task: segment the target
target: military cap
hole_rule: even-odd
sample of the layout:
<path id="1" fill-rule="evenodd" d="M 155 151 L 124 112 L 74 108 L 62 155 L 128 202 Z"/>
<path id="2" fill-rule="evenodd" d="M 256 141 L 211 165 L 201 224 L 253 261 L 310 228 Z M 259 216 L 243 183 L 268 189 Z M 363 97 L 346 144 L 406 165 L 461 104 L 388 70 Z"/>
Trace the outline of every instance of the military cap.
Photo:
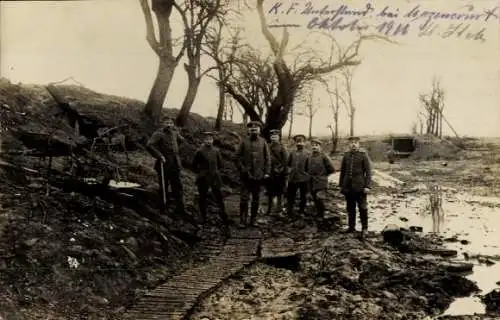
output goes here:
<path id="1" fill-rule="evenodd" d="M 322 141 L 319 139 L 317 138 L 313 138 L 310 140 L 311 144 L 315 144 L 322 145 Z"/>
<path id="2" fill-rule="evenodd" d="M 359 137 L 355 136 L 351 136 L 347 139 L 350 141 L 358 141 L 361 139 Z"/>
<path id="3" fill-rule="evenodd" d="M 298 139 L 305 140 L 306 140 L 306 136 L 302 134 L 298 134 L 294 136 L 293 139 L 295 141 L 300 140 Z"/>
<path id="4" fill-rule="evenodd" d="M 163 121 L 168 121 L 169 120 L 174 121 L 174 117 L 170 116 L 164 116 L 163 119 Z"/>
<path id="5" fill-rule="evenodd" d="M 215 132 L 211 131 L 204 131 L 203 134 L 205 137 L 213 137 L 215 134 Z"/>
<path id="6" fill-rule="evenodd" d="M 271 131 L 270 129 L 270 135 L 280 135 L 280 130 L 276 129 L 272 129 Z"/>
<path id="7" fill-rule="evenodd" d="M 247 128 L 254 127 L 261 127 L 261 123 L 257 121 L 251 121 L 247 124 Z"/>

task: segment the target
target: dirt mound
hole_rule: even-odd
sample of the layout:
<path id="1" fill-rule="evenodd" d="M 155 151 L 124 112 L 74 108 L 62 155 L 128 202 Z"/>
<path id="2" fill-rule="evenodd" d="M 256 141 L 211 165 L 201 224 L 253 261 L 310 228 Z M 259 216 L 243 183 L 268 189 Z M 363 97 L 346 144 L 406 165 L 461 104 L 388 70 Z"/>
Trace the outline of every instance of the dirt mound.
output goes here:
<path id="1" fill-rule="evenodd" d="M 141 293 L 141 288 L 152 287 L 173 274 L 181 261 L 189 261 L 190 246 L 197 240 L 190 222 L 172 215 L 160 216 L 157 209 L 157 184 L 152 159 L 143 148 L 154 128 L 142 113 L 143 102 L 97 93 L 82 87 L 57 85 L 53 88 L 64 104 L 56 102 L 50 92 L 43 86 L 11 84 L 7 79 L 0 79 L 0 115 L 1 137 L 0 182 L 0 270 L 0 316 L 7 319 L 44 319 L 52 315 L 54 319 L 94 318 L 98 315 L 107 319 L 119 318 L 118 314 Z M 191 114 L 187 124 L 181 131 L 187 142 L 180 147 L 181 158 L 188 169 L 195 149 L 201 144 L 202 132 L 213 128 L 213 123 L 196 114 Z M 216 142 L 220 147 L 225 159 L 225 181 L 232 187 L 239 183 L 234 177 L 233 150 L 238 141 L 239 126 L 226 124 Z M 194 176 L 189 170 L 182 171 L 188 213 L 196 216 Z M 122 189 L 106 185 L 111 179 L 136 183 L 141 187 Z M 166 108 L 164 115 L 175 115 L 176 110 Z"/>
<path id="2" fill-rule="evenodd" d="M 415 149 L 408 158 L 411 160 L 423 161 L 421 160 L 456 160 L 463 156 L 463 151 L 461 148 L 464 146 L 461 139 L 454 139 L 448 138 L 442 139 L 430 136 L 419 136 L 414 136 L 415 142 Z M 377 161 L 387 161 L 387 153 L 391 145 L 391 140 L 390 136 L 375 138 L 368 137 L 361 140 L 361 146 L 367 150 L 372 160 Z"/>

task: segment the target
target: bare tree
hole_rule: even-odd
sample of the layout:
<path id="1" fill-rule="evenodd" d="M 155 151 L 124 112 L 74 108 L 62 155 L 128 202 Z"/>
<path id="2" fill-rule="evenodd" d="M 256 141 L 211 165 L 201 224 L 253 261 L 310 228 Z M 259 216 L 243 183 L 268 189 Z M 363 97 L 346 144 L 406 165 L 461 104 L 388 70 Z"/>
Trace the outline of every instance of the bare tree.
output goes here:
<path id="1" fill-rule="evenodd" d="M 429 94 L 420 94 L 419 99 L 422 104 L 423 109 L 422 114 L 425 120 L 426 130 L 426 134 L 442 137 L 443 112 L 444 108 L 444 90 L 441 88 L 439 80 L 433 79 L 432 90 Z"/>
<path id="2" fill-rule="evenodd" d="M 418 134 L 418 122 L 416 121 L 414 121 L 411 126 L 411 133 L 414 135 Z"/>
<path id="3" fill-rule="evenodd" d="M 418 128 L 418 132 L 421 136 L 423 134 L 424 130 L 424 126 L 425 120 L 424 122 L 425 117 L 425 113 L 422 111 L 418 112 L 417 114 Z"/>
<path id="4" fill-rule="evenodd" d="M 344 68 L 342 71 L 343 82 L 346 96 L 345 103 L 346 109 L 349 119 L 349 132 L 350 136 L 354 136 L 354 124 L 356 112 L 356 107 L 354 103 L 352 91 L 352 83 L 354 71 L 354 68 Z"/>
<path id="5" fill-rule="evenodd" d="M 233 100 L 229 98 L 229 99 L 224 98 L 224 104 L 222 105 L 223 113 L 223 118 L 224 120 L 233 122 L 234 118 L 234 107 Z M 216 129 L 219 131 L 221 126 L 217 127 L 216 125 Z M 219 105 L 219 111 L 221 107 Z M 226 97 L 226 94 L 223 95 Z M 227 104 L 226 102 L 227 100 Z"/>
<path id="6" fill-rule="evenodd" d="M 294 122 L 294 106 L 292 106 L 289 113 L 289 122 L 290 120 L 289 127 L 288 138 L 290 139 L 292 135 L 293 126 Z"/>
<path id="7" fill-rule="evenodd" d="M 277 82 L 277 90 L 270 99 L 271 102 L 266 114 L 265 122 L 253 108 L 253 105 L 245 99 L 242 104 L 245 110 L 252 120 L 261 121 L 265 123 L 264 130 L 264 134 L 268 135 L 270 129 L 281 129 L 287 121 L 295 99 L 302 86 L 308 82 L 316 80 L 322 76 L 349 66 L 354 66 L 360 64 L 358 57 L 358 53 L 362 42 L 368 39 L 384 39 L 386 38 L 374 35 L 363 35 L 342 51 L 336 40 L 329 36 L 332 44 L 330 54 L 326 60 L 323 54 L 314 54 L 313 50 L 309 49 L 309 54 L 297 54 L 293 67 L 289 66 L 285 61 L 285 56 L 289 40 L 289 34 L 286 28 L 283 29 L 282 41 L 278 41 L 275 36 L 271 33 L 267 24 L 263 6 L 264 0 L 257 0 L 257 9 L 261 26 L 261 31 L 268 43 L 273 54 L 273 60 L 272 64 Z M 235 99 L 239 102 L 242 99 Z"/>
<path id="8" fill-rule="evenodd" d="M 203 46 L 207 33 L 209 33 L 209 26 L 211 22 L 215 21 L 220 24 L 220 31 L 225 17 L 229 12 L 227 4 L 229 0 L 186 0 L 184 3 L 184 9 L 180 11 L 184 25 L 186 54 L 187 62 L 183 65 L 188 77 L 188 86 L 186 94 L 180 110 L 176 119 L 176 124 L 180 126 L 184 125 L 187 120 L 197 94 L 202 77 L 212 70 L 218 67 L 210 67 L 205 70 L 201 69 L 201 58 L 203 51 Z"/>
<path id="9" fill-rule="evenodd" d="M 310 140 L 312 137 L 312 130 L 314 117 L 319 110 L 321 109 L 321 105 L 318 101 L 314 101 L 314 91 L 313 87 L 308 87 L 307 91 L 309 91 L 304 96 L 303 101 L 304 99 L 304 107 L 302 111 L 299 111 L 295 112 L 296 115 L 305 116 L 308 118 L 309 125 L 308 134 Z"/>
<path id="10" fill-rule="evenodd" d="M 325 87 L 330 99 L 330 106 L 333 116 L 333 124 L 328 126 L 330 128 L 332 136 L 332 145 L 331 154 L 335 153 L 337 149 L 339 136 L 339 129 L 338 124 L 340 107 L 341 103 L 346 107 L 346 103 L 344 99 L 341 95 L 339 91 L 337 78 L 335 78 L 335 90 L 331 90 L 330 87 L 329 82 L 326 81 L 322 83 L 326 86 Z"/>
<path id="11" fill-rule="evenodd" d="M 154 122 L 160 121 L 162 107 L 176 68 L 185 51 L 185 41 L 182 45 L 176 54 L 173 49 L 178 45 L 178 41 L 173 38 L 170 20 L 173 10 L 177 9 L 178 13 L 182 11 L 174 0 L 151 0 L 152 7 L 150 7 L 148 0 L 139 0 L 145 19 L 147 32 L 146 37 L 149 45 L 158 57 L 159 61 L 158 71 L 149 94 L 149 96 L 145 106 L 144 111 Z M 156 36 L 151 10 L 155 13 L 158 27 L 158 39 Z"/>
<path id="12" fill-rule="evenodd" d="M 225 28 L 224 20 L 218 19 L 208 30 L 205 43 L 202 47 L 203 52 L 210 57 L 215 63 L 217 71 L 217 76 L 209 75 L 217 84 L 219 97 L 218 110 L 215 125 L 215 130 L 220 130 L 222 125 L 222 120 L 227 109 L 229 107 L 226 103 L 226 85 L 231 75 L 236 53 L 242 47 L 240 34 L 241 30 L 237 29 L 235 33 L 231 35 L 229 41 L 224 42 L 223 37 L 223 32 Z"/>
<path id="13" fill-rule="evenodd" d="M 275 73 L 272 68 L 272 63 L 270 58 L 264 56 L 253 48 L 248 46 L 243 49 L 240 49 L 238 55 L 233 59 L 232 72 L 224 85 L 227 93 L 231 95 L 233 99 L 239 103 L 244 110 L 246 115 L 252 120 L 259 121 L 265 116 L 272 103 L 278 84 Z"/>

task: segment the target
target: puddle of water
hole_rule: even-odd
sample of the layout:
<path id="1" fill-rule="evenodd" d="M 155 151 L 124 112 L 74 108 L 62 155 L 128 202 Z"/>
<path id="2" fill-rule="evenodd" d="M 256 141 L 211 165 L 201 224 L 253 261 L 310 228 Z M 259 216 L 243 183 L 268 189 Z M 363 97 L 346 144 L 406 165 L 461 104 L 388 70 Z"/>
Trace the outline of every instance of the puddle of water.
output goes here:
<path id="1" fill-rule="evenodd" d="M 458 251 L 457 260 L 464 260 L 465 254 L 472 255 L 496 256 L 500 255 L 500 238 L 497 233 L 500 229 L 500 197 L 475 196 L 460 192 L 456 189 L 443 187 L 442 200 L 444 219 L 440 226 L 440 234 L 445 238 L 458 238 L 456 242 L 445 242 L 444 246 Z M 369 195 L 368 199 L 370 208 L 370 228 L 375 231 L 381 231 L 387 224 L 395 224 L 401 227 L 419 226 L 423 228 L 424 233 L 433 232 L 433 220 L 429 209 L 425 209 L 429 202 L 429 195 L 418 191 L 427 191 L 427 186 L 422 183 L 411 188 L 417 193 L 411 193 L 404 195 L 379 194 L 375 196 Z M 500 279 L 500 261 L 495 261 L 494 265 L 479 264 L 476 260 L 469 260 L 475 263 L 473 273 L 466 277 L 472 281 L 476 282 L 481 291 L 479 294 L 485 294 L 498 287 L 497 283 Z M 448 315 L 471 315 L 475 313 L 485 313 L 485 306 L 477 296 L 456 299 L 443 314 Z M 386 174 L 374 169 L 373 180 L 378 186 L 396 188 L 402 182 Z M 330 181 L 337 184 L 338 174 L 330 176 Z"/>
<path id="2" fill-rule="evenodd" d="M 403 183 L 403 182 L 383 172 L 374 169 L 372 172 L 372 179 L 374 183 L 378 186 L 383 187 L 390 187 L 394 188 L 399 186 L 398 185 L 404 184 Z M 338 183 L 338 181 L 340 173 L 338 172 L 337 172 L 329 176 L 329 181 L 334 183 Z"/>
<path id="3" fill-rule="evenodd" d="M 465 298 L 459 298 L 454 300 L 450 305 L 447 311 L 442 315 L 452 315 L 450 316 L 462 315 L 485 314 L 485 306 L 481 301 L 479 297 L 467 297 Z"/>
<path id="4" fill-rule="evenodd" d="M 445 242 L 445 247 L 459 251 L 457 259 L 463 260 L 464 254 L 475 255 L 479 254 L 495 256 L 500 254 L 500 238 L 497 233 L 500 229 L 500 198 L 492 197 L 479 197 L 456 192 L 452 189 L 448 189 L 443 194 L 444 221 L 441 225 L 440 234 L 445 238 L 457 237 L 458 241 L 454 242 Z M 432 217 L 424 209 L 429 200 L 427 195 L 423 194 L 417 195 L 409 194 L 401 198 L 397 196 L 383 195 L 372 196 L 369 202 L 371 209 L 371 228 L 380 231 L 388 224 L 395 224 L 402 227 L 419 226 L 423 227 L 424 233 L 433 231 Z M 500 262 L 494 261 L 495 265 L 489 266 L 470 260 L 475 264 L 473 273 L 466 277 L 477 283 L 482 292 L 479 294 L 485 294 L 498 287 L 496 282 L 500 280 Z M 485 307 L 477 296 L 456 299 L 444 314 L 450 315 L 467 315 L 485 312 Z"/>
<path id="5" fill-rule="evenodd" d="M 473 254 L 496 255 L 500 253 L 500 238 L 497 233 L 500 226 L 500 208 L 495 205 L 487 206 L 470 203 L 461 199 L 468 199 L 472 197 L 463 195 L 457 196 L 443 195 L 443 207 L 445 219 L 441 226 L 441 235 L 446 238 L 455 236 L 460 240 L 467 240 L 467 245 L 458 242 L 446 244 L 457 250 Z M 380 197 L 372 197 L 369 201 L 373 214 L 371 215 L 373 227 L 381 231 L 387 224 L 395 224 L 402 227 L 419 226 L 423 227 L 425 233 L 433 230 L 433 223 L 432 218 L 424 209 L 428 200 L 425 195 L 419 196 L 409 196 L 402 198 L 388 196 Z"/>

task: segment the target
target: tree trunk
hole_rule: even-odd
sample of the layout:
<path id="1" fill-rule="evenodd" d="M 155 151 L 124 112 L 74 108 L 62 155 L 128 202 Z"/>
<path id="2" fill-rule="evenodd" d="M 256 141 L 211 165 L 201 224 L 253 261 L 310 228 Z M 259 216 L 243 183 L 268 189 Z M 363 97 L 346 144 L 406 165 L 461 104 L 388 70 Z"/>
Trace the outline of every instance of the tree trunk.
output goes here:
<path id="1" fill-rule="evenodd" d="M 441 139 L 443 135 L 443 119 L 442 108 L 441 110 L 439 120 L 439 130 L 440 128 L 439 135 Z"/>
<path id="2" fill-rule="evenodd" d="M 288 135 L 288 139 L 291 139 L 292 135 L 293 126 L 294 116 L 293 107 L 290 111 L 290 125 Z"/>
<path id="3" fill-rule="evenodd" d="M 354 125 L 355 111 L 352 107 L 351 109 L 350 118 L 350 136 L 354 136 Z"/>
<path id="4" fill-rule="evenodd" d="M 225 105 L 225 91 L 224 87 L 220 82 L 218 87 L 219 91 L 219 102 L 218 109 L 215 126 L 215 129 L 219 131 L 222 127 L 222 120 L 225 110 L 226 106 Z M 219 78 L 219 82 L 223 81 L 224 77 L 224 74 L 220 66 L 218 68 Z"/>
<path id="5" fill-rule="evenodd" d="M 312 137 L 312 129 L 313 121 L 313 117 L 311 114 L 309 117 L 309 139 L 313 138 Z"/>
<path id="6" fill-rule="evenodd" d="M 334 139 L 332 149 L 333 153 L 335 153 L 337 149 L 338 141 L 338 117 L 339 119 L 337 110 L 334 116 L 334 123 L 335 127 L 334 132 Z"/>
<path id="7" fill-rule="evenodd" d="M 179 126 L 184 126 L 186 123 L 189 116 L 190 111 L 194 102 L 200 83 L 201 79 L 197 77 L 188 70 L 188 88 L 180 111 L 176 119 L 176 124 Z"/>
<path id="8" fill-rule="evenodd" d="M 157 74 L 155 79 L 146 104 L 144 110 L 145 113 L 152 119 L 154 123 L 159 123 L 161 119 L 162 110 L 165 99 L 174 74 L 177 63 L 168 62 L 163 59 L 159 58 L 159 64 Z"/>

